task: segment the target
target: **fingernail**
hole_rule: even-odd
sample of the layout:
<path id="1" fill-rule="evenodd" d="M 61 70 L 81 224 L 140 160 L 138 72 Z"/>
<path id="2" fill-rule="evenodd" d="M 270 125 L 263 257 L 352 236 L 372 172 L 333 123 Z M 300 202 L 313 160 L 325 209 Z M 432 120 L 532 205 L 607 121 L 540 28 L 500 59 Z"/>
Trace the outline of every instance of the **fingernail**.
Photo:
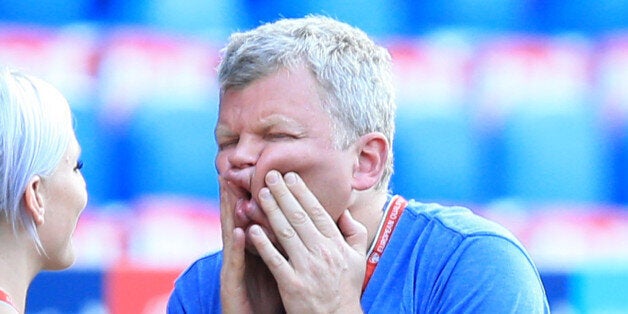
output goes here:
<path id="1" fill-rule="evenodd" d="M 261 227 L 260 227 L 257 225 L 252 225 L 250 228 L 250 232 L 251 230 L 252 234 L 256 235 L 260 235 L 262 232 Z"/>
<path id="2" fill-rule="evenodd" d="M 266 178 L 267 184 L 274 184 L 278 182 L 278 173 L 275 171 L 271 171 L 267 174 Z"/>
<path id="3" fill-rule="evenodd" d="M 259 193 L 260 197 L 260 198 L 265 199 L 269 199 L 271 198 L 271 194 L 268 188 L 262 188 Z"/>
<path id="4" fill-rule="evenodd" d="M 292 185 L 296 183 L 297 179 L 295 174 L 291 172 L 288 172 L 284 177 L 285 181 L 287 185 Z"/>

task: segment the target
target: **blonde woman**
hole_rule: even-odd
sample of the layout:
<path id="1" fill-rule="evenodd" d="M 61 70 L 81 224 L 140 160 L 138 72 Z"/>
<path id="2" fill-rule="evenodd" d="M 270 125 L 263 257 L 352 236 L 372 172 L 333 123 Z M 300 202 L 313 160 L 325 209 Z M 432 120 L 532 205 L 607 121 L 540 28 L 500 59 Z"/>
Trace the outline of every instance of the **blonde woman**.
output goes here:
<path id="1" fill-rule="evenodd" d="M 25 313 L 27 291 L 34 277 L 42 270 L 56 270 L 68 268 L 75 261 L 71 238 L 80 215 L 87 203 L 86 183 L 81 173 L 80 148 L 73 129 L 72 116 L 68 103 L 59 91 L 49 84 L 39 79 L 11 69 L 0 68 L 0 77 L 0 313 Z"/>

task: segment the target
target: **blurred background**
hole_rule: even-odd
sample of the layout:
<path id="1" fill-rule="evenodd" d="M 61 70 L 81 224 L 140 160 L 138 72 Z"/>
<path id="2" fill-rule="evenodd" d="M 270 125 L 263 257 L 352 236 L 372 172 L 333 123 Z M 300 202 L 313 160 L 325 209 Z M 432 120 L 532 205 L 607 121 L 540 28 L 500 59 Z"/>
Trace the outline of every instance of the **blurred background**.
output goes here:
<path id="1" fill-rule="evenodd" d="M 201 0 L 1 0 L 0 5 L 0 64 L 18 67 L 51 81 L 67 96 L 75 114 L 77 134 L 83 148 L 84 171 L 91 199 L 74 236 L 79 259 L 69 271 L 41 273 L 32 284 L 26 313 L 163 313 L 174 280 L 194 259 L 220 248 L 217 181 L 213 161 L 216 150 L 213 134 L 217 111 L 216 67 L 220 49 L 231 33 L 284 17 L 298 17 L 311 13 L 328 15 L 362 28 L 381 44 L 389 48 L 394 60 L 399 105 L 395 155 L 396 171 L 391 184 L 395 192 L 416 200 L 466 205 L 478 213 L 502 223 L 520 238 L 539 266 L 553 313 L 627 313 L 628 303 L 628 0 L 569 1 L 551 0 L 325 0 L 321 1 Z"/>

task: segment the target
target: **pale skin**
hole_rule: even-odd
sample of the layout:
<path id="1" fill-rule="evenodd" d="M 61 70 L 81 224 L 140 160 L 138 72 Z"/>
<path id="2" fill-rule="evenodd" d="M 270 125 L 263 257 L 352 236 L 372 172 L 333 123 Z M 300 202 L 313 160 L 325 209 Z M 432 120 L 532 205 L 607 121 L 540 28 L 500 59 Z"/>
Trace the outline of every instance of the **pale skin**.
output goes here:
<path id="1" fill-rule="evenodd" d="M 361 312 L 360 301 L 366 261 L 365 254 L 377 231 L 386 197 L 385 191 L 374 188 L 381 177 L 387 160 L 388 142 L 381 133 L 367 133 L 346 149 L 335 148 L 332 143 L 331 119 L 322 108 L 312 76 L 306 69 L 283 70 L 254 82 L 242 89 L 228 90 L 222 95 L 216 135 L 220 149 L 216 160 L 221 186 L 221 215 L 224 255 L 221 276 L 221 300 L 223 313 L 275 313 L 283 311 L 290 313 L 352 313 Z"/>
<path id="2" fill-rule="evenodd" d="M 46 175 L 32 175 L 22 192 L 20 209 L 35 225 L 42 246 L 39 250 L 34 240 L 26 228 L 19 226 L 15 232 L 10 221 L 0 217 L 0 288 L 10 296 L 15 309 L 7 305 L 0 305 L 0 313 L 25 313 L 27 293 L 31 280 L 42 270 L 58 270 L 70 267 L 75 262 L 75 254 L 72 242 L 72 237 L 80 216 L 86 206 L 88 198 L 85 181 L 81 172 L 82 164 L 79 160 L 81 149 L 73 130 L 69 144 L 52 174 Z M 58 91 L 48 84 L 35 80 L 39 96 L 45 106 L 51 106 L 56 109 L 54 114 L 67 115 L 67 129 L 72 130 L 72 122 L 68 103 Z"/>
<path id="3" fill-rule="evenodd" d="M 276 236 L 286 252 L 287 258 L 275 247 L 258 224 L 251 226 L 247 234 L 240 228 L 235 228 L 230 236 L 228 228 L 223 234 L 225 241 L 224 259 L 225 267 L 222 273 L 223 309 L 224 313 L 252 313 L 254 308 L 249 300 L 246 287 L 241 284 L 245 282 L 246 269 L 244 246 L 245 236 L 249 237 L 277 283 L 277 287 L 287 313 L 356 313 L 361 312 L 359 301 L 361 293 L 360 289 L 364 276 L 365 255 L 367 248 L 367 232 L 365 227 L 351 217 L 350 211 L 345 211 L 341 216 L 337 225 L 297 175 L 291 172 L 282 177 L 277 171 L 270 171 L 266 177 L 267 187 L 260 190 L 261 205 L 271 224 L 273 230 L 278 230 Z M 223 223 L 229 225 L 229 206 L 222 206 Z"/>
<path id="4" fill-rule="evenodd" d="M 77 165 L 80 149 L 78 142 L 74 138 L 53 174 L 47 177 L 35 176 L 29 181 L 23 196 L 24 209 L 34 222 L 41 240 L 45 254 L 37 250 L 33 240 L 24 228 L 18 228 L 18 235 L 12 234 L 12 227 L 5 221 L 0 221 L 0 238 L 2 245 L 0 252 L 0 287 L 11 296 L 15 305 L 19 311 L 23 313 L 25 306 L 28 287 L 35 276 L 43 269 L 54 270 L 63 269 L 71 266 L 75 259 L 72 244 L 72 235 L 81 214 L 87 203 L 86 185 L 80 170 Z M 15 313 L 15 309 L 5 306 L 0 308 L 0 313 Z"/>

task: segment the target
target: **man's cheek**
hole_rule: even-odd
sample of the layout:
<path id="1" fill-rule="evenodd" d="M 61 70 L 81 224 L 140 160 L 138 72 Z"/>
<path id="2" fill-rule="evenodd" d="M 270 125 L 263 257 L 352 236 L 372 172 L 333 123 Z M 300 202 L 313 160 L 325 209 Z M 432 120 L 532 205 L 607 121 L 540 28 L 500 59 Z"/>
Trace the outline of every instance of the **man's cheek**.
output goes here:
<path id="1" fill-rule="evenodd" d="M 214 163 L 215 168 L 217 172 L 219 175 L 224 172 L 228 169 L 228 165 L 226 157 L 222 154 L 219 153 L 216 157 Z"/>
<path id="2" fill-rule="evenodd" d="M 310 158 L 298 155 L 296 149 L 286 153 L 276 152 L 263 155 L 258 162 L 257 167 L 256 165 L 258 175 L 264 176 L 271 170 L 276 170 L 283 174 L 293 171 L 298 173 L 310 167 L 312 163 Z"/>

